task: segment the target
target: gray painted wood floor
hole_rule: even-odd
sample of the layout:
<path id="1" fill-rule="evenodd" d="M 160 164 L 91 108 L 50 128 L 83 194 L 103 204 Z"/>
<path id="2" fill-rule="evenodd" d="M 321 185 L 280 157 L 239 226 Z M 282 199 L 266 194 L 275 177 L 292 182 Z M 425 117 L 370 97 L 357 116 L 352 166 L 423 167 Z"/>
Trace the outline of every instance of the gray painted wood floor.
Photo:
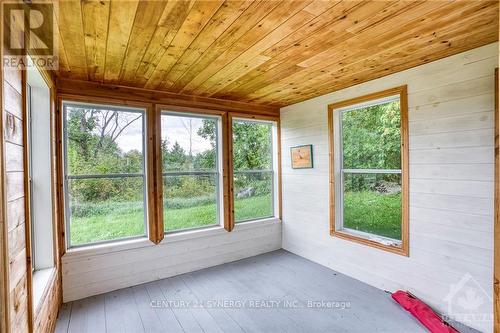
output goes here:
<path id="1" fill-rule="evenodd" d="M 210 268 L 100 295 L 64 304 L 58 318 L 56 332 L 87 332 L 91 333 L 104 332 L 280 332 L 408 332 L 427 332 L 415 319 L 396 304 L 387 293 L 283 250 L 273 252 Z M 313 308 L 308 301 L 315 302 Z"/>

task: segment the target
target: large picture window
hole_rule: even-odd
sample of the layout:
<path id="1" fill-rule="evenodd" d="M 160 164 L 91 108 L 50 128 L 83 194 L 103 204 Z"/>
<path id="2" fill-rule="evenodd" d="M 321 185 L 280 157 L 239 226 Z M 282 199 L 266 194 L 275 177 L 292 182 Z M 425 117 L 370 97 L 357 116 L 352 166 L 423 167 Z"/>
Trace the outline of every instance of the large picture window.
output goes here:
<path id="1" fill-rule="evenodd" d="M 233 118 L 232 123 L 232 145 L 233 187 L 234 219 L 235 223 L 266 218 L 275 216 L 275 179 L 276 181 L 275 169 L 276 163 L 274 150 L 275 146 L 274 140 L 275 136 L 275 123 L 267 121 L 262 121 Z"/>
<path id="2" fill-rule="evenodd" d="M 163 194 L 163 218 L 165 232 L 170 232 L 217 225 L 221 223 L 223 214 L 221 174 L 221 116 L 216 116 L 163 111 L 161 115 L 161 147 Z"/>
<path id="3" fill-rule="evenodd" d="M 153 105 L 145 103 L 105 104 L 81 102 L 77 101 L 62 101 L 62 139 L 66 240 L 67 248 L 135 238 L 147 238 L 157 245 L 164 240 L 165 234 L 220 227 L 232 232 L 235 223 L 279 217 L 279 118 L 272 116 L 261 116 L 169 105 Z"/>
<path id="4" fill-rule="evenodd" d="M 125 107 L 119 107 L 104 105 L 64 102 L 64 152 L 65 164 L 64 173 L 67 238 L 68 247 L 135 237 L 145 236 L 147 232 L 146 176 L 145 167 L 145 110 Z"/>
<path id="5" fill-rule="evenodd" d="M 331 136 L 333 152 L 333 170 L 332 231 L 336 235 L 397 252 L 407 253 L 407 189 L 408 184 L 407 155 L 407 121 L 406 88 L 402 87 L 384 92 L 336 104 L 330 106 Z"/>

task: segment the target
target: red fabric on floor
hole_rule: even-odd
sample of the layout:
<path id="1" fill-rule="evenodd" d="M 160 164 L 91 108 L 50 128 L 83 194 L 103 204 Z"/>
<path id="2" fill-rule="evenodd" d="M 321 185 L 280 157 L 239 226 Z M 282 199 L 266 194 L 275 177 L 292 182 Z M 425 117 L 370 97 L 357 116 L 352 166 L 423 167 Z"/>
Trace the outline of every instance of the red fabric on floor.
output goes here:
<path id="1" fill-rule="evenodd" d="M 420 300 L 414 297 L 407 292 L 400 290 L 392 293 L 392 298 L 421 322 L 430 332 L 435 333 L 459 333 L 458 331 L 443 321 L 441 317 L 434 312 L 429 306 Z"/>

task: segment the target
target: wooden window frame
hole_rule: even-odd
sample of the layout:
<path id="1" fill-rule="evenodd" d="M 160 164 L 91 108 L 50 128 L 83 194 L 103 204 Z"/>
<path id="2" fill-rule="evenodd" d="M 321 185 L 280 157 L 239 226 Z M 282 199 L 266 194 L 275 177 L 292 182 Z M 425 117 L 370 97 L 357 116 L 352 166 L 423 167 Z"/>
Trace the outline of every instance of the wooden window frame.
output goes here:
<path id="1" fill-rule="evenodd" d="M 281 163 L 280 116 L 244 113 L 215 108 L 193 107 L 145 100 L 145 102 L 120 98 L 83 95 L 60 92 L 57 98 L 57 139 L 58 185 L 60 196 L 57 201 L 61 204 L 61 221 L 59 229 L 61 255 L 67 251 L 65 230 L 66 218 L 64 203 L 65 195 L 63 188 L 64 178 L 62 162 L 64 152 L 63 145 L 63 102 L 76 102 L 117 106 L 141 108 L 145 109 L 146 119 L 146 169 L 148 204 L 148 228 L 147 235 L 138 239 L 148 239 L 155 244 L 159 244 L 165 237 L 163 214 L 163 183 L 161 157 L 161 113 L 165 110 L 182 113 L 221 116 L 222 164 L 219 171 L 222 177 L 223 188 L 222 193 L 223 197 L 221 201 L 223 208 L 223 228 L 230 233 L 234 228 L 234 213 L 232 170 L 232 118 L 247 119 L 261 121 L 271 121 L 276 123 L 276 167 L 277 181 L 272 185 L 276 187 L 275 218 L 282 219 Z M 89 248 L 100 245 L 115 244 L 128 240 L 126 239 L 117 239 L 95 244 L 91 243 L 78 246 L 78 250 Z M 192 229 L 184 230 L 188 233 Z M 179 230 L 178 234 L 185 231 Z"/>
<path id="2" fill-rule="evenodd" d="M 494 175 L 494 250 L 493 285 L 493 298 L 494 320 L 494 332 L 500 332 L 500 170 L 499 139 L 500 126 L 499 103 L 499 69 L 496 68 L 494 77 L 495 81 L 494 86 L 495 91 L 494 93 L 495 99 L 494 103 L 495 107 L 495 113 L 494 117 L 495 125 L 495 146 L 494 155 L 495 160 Z"/>
<path id="3" fill-rule="evenodd" d="M 230 218 L 228 231 L 233 230 L 235 225 L 234 200 L 234 188 L 233 179 L 234 175 L 233 164 L 233 138 L 232 129 L 233 119 L 239 119 L 274 122 L 276 125 L 276 150 L 276 155 L 275 157 L 273 151 L 273 158 L 276 158 L 276 165 L 272 167 L 275 171 L 277 179 L 276 182 L 273 182 L 273 187 L 277 194 L 273 198 L 275 207 L 273 217 L 270 218 L 277 218 L 281 219 L 282 213 L 281 168 L 281 153 L 280 118 L 278 117 L 259 115 L 252 115 L 240 113 L 236 113 L 230 112 L 228 118 L 227 134 L 228 150 L 228 168 L 229 172 L 228 176 L 229 188 L 229 208 Z M 262 219 L 256 219 L 254 220 L 238 222 L 241 223 L 250 223 Z"/>
<path id="4" fill-rule="evenodd" d="M 110 244 L 133 239 L 140 239 L 147 238 L 155 244 L 159 243 L 157 227 L 156 208 L 155 204 L 156 200 L 151 200 L 155 194 L 155 178 L 151 175 L 155 175 L 154 161 L 155 139 L 156 130 L 153 127 L 155 122 L 150 118 L 154 117 L 152 105 L 150 103 L 134 102 L 114 99 L 93 97 L 84 97 L 77 95 L 62 94 L 58 97 L 59 119 L 59 154 L 58 159 L 61 163 L 60 185 L 62 193 L 60 202 L 63 213 L 64 221 L 62 231 L 62 242 L 64 242 L 64 249 L 68 249 L 68 245 L 65 240 L 70 236 L 66 235 L 67 225 L 67 213 L 65 204 L 66 194 L 63 184 L 64 184 L 64 154 L 66 153 L 64 149 L 64 121 L 63 102 L 70 102 L 106 105 L 118 107 L 126 107 L 144 109 L 145 123 L 145 134 L 144 138 L 146 151 L 144 153 L 146 165 L 144 172 L 146 180 L 147 204 L 145 208 L 147 211 L 147 221 L 145 221 L 147 228 L 145 235 L 139 235 L 135 237 L 127 238 L 121 238 L 100 242 L 88 243 L 69 248 L 85 248 L 92 247 L 104 244 Z"/>
<path id="5" fill-rule="evenodd" d="M 329 143 L 329 179 L 330 183 L 329 194 L 329 212 L 330 234 L 331 236 L 354 242 L 393 253 L 405 256 L 409 256 L 409 168 L 408 109 L 407 86 L 405 85 L 390 89 L 358 97 L 331 104 L 328 105 L 328 121 Z M 401 127 L 401 165 L 402 199 L 401 246 L 383 244 L 373 240 L 358 236 L 342 230 L 337 230 L 335 214 L 335 170 L 334 137 L 334 114 L 335 110 L 388 97 L 399 95 L 400 101 Z"/>
<path id="6" fill-rule="evenodd" d="M 161 114 L 165 111 L 170 111 L 174 113 L 185 114 L 191 114 L 203 116 L 217 116 L 221 118 L 221 128 L 220 130 L 221 136 L 220 140 L 221 144 L 220 150 L 222 154 L 221 158 L 222 162 L 219 168 L 219 172 L 222 178 L 222 198 L 219 198 L 223 208 L 223 212 L 222 216 L 224 228 L 229 231 L 229 221 L 228 182 L 227 125 L 227 112 L 220 110 L 203 109 L 165 104 L 157 104 L 155 108 L 156 134 L 155 150 L 156 162 L 156 173 L 157 207 L 156 211 L 157 217 L 157 228 L 162 230 L 162 239 L 164 235 L 163 204 L 163 178 L 161 152 Z M 199 229 L 204 227 L 196 227 L 188 229 L 175 231 L 171 233 L 177 233 Z M 218 225 L 210 225 L 210 228 Z"/>

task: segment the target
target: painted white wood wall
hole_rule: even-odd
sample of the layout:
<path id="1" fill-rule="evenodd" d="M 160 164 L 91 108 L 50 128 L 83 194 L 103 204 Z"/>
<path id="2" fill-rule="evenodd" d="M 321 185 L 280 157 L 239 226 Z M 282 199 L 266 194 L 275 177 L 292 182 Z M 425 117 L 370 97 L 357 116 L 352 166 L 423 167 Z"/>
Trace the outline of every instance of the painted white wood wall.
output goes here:
<path id="1" fill-rule="evenodd" d="M 456 283 L 468 272 L 491 297 L 492 291 L 493 235 L 494 113 L 494 68 L 498 66 L 498 42 L 489 45 L 290 106 L 281 109 L 283 208 L 283 248 L 379 288 L 392 291 L 399 289 L 410 290 L 439 310 L 445 312 L 447 304 L 444 299 L 449 291 L 450 285 Z M 410 257 L 404 257 L 329 236 L 329 178 L 327 104 L 383 90 L 404 84 L 408 84 L 410 155 Z M 290 164 L 290 146 L 313 144 L 315 169 L 292 170 Z M 492 321 L 469 323 L 475 328 L 487 332 L 492 332 Z M 485 300 L 491 305 L 488 311 L 492 311 L 491 300 Z"/>
<path id="2" fill-rule="evenodd" d="M 63 301 L 66 302 L 172 276 L 209 267 L 276 250 L 281 248 L 281 223 L 276 219 L 243 223 L 236 225 L 232 232 L 228 233 L 221 227 L 167 235 L 160 245 L 154 245 L 147 240 L 143 240 L 122 244 L 109 245 L 85 251 L 75 251 L 65 254 L 62 258 L 63 280 Z"/>

